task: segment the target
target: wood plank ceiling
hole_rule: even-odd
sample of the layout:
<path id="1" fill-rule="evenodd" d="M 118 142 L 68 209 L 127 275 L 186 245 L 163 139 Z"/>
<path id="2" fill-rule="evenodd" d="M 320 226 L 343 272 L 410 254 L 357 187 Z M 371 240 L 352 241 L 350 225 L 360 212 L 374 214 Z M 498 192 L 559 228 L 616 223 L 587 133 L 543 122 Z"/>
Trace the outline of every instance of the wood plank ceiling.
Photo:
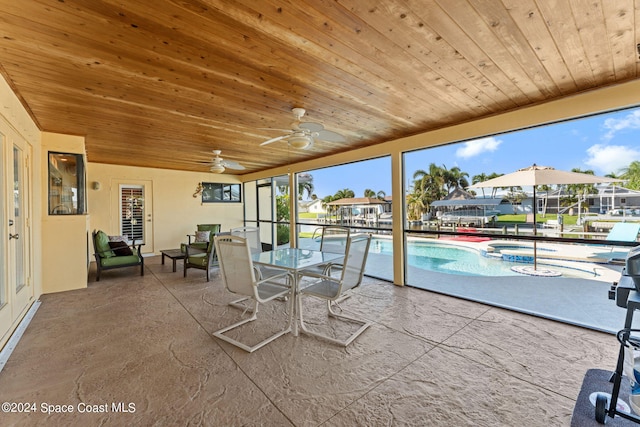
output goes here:
<path id="1" fill-rule="evenodd" d="M 42 131 L 86 136 L 87 159 L 92 162 L 183 170 L 205 171 L 213 149 L 221 149 L 224 158 L 244 164 L 247 172 L 367 146 L 574 94 L 582 91 L 639 78 L 640 0 L 137 0 L 0 0 L 0 69 Z M 262 147 L 260 143 L 291 129 L 293 106 L 307 109 L 305 120 L 318 123 L 345 136 L 346 142 L 318 141 L 308 150 L 290 148 L 284 139 Z"/>

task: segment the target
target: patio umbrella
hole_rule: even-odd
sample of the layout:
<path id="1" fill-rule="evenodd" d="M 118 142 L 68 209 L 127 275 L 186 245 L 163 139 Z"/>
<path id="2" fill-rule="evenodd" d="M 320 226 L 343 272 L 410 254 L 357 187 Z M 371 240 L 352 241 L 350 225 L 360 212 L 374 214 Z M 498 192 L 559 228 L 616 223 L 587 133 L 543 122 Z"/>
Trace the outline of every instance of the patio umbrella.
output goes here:
<path id="1" fill-rule="evenodd" d="M 500 187 L 533 186 L 533 231 L 535 236 L 537 234 L 536 223 L 536 212 L 537 208 L 536 199 L 536 186 L 541 185 L 584 184 L 608 183 L 617 182 L 621 180 L 580 173 L 559 170 L 546 166 L 538 166 L 534 163 L 532 166 L 520 169 L 512 173 L 472 185 L 471 188 L 492 187 Z M 538 268 L 536 259 L 537 249 L 536 240 L 534 240 L 534 269 Z"/>

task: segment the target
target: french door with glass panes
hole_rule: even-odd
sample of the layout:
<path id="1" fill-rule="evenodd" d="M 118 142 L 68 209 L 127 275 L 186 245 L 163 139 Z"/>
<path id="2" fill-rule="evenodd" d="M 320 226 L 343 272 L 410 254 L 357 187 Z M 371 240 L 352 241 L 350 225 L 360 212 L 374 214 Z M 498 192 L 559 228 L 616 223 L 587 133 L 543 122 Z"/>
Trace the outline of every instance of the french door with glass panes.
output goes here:
<path id="1" fill-rule="evenodd" d="M 0 211 L 0 220 L 3 226 L 0 232 L 0 263 L 2 267 L 0 271 L 0 348 L 6 341 L 9 334 L 19 319 L 25 312 L 32 301 L 34 293 L 32 279 L 31 250 L 31 216 L 29 172 L 30 168 L 30 148 L 27 143 L 19 138 L 9 138 L 0 132 L 0 164 L 2 172 L 0 176 L 0 197 L 2 204 Z"/>

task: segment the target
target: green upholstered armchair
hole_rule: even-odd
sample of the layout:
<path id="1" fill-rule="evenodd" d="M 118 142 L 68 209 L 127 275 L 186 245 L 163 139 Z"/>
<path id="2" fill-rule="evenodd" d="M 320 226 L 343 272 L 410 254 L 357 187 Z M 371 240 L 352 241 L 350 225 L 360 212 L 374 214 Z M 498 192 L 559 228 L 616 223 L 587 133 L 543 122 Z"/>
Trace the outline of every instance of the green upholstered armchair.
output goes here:
<path id="1" fill-rule="evenodd" d="M 186 252 L 186 246 L 190 245 L 194 248 L 200 249 L 203 251 L 207 251 L 208 247 L 208 243 L 213 241 L 213 236 L 220 231 L 222 225 L 218 224 L 197 224 L 196 234 L 191 234 L 187 235 L 188 239 L 188 243 L 180 245 L 182 252 Z M 208 239 L 203 239 L 198 235 L 205 231 L 209 231 Z M 194 242 L 191 241 L 194 239 Z"/>
<path id="2" fill-rule="evenodd" d="M 219 232 L 212 235 L 205 251 L 193 245 L 185 245 L 184 273 L 183 276 L 187 278 L 187 269 L 194 268 L 206 270 L 206 277 L 208 282 L 210 279 L 210 269 L 218 265 L 214 242 L 214 235 L 226 235 L 231 234 L 228 232 Z"/>
<path id="3" fill-rule="evenodd" d="M 107 234 L 102 231 L 94 231 L 92 233 L 92 238 L 94 249 L 94 255 L 96 260 L 97 270 L 96 281 L 99 281 L 102 270 L 107 270 L 111 269 L 135 266 L 140 266 L 140 275 L 144 277 L 144 260 L 141 254 L 141 249 L 142 243 L 136 244 L 134 240 L 130 246 L 126 241 L 110 238 Z"/>

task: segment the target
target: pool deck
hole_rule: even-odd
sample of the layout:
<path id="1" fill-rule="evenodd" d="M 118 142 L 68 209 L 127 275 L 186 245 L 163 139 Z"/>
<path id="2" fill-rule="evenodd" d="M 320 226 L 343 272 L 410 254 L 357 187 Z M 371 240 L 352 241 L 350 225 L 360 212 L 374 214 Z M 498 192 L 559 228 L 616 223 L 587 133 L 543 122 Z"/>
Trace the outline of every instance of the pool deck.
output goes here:
<path id="1" fill-rule="evenodd" d="M 538 245 L 538 255 L 541 250 L 555 256 L 538 258 L 540 266 L 550 268 L 559 266 L 597 272 L 598 276 L 589 279 L 561 277 L 537 277 L 526 275 L 502 276 L 468 276 L 440 273 L 409 266 L 407 273 L 407 281 L 410 286 L 549 319 L 608 333 L 616 333 L 624 324 L 626 310 L 617 306 L 614 300 L 608 300 L 608 292 L 612 283 L 619 280 L 623 265 L 615 264 L 601 264 L 594 261 L 593 255 L 603 251 L 603 247 L 580 247 L 580 245 L 545 244 Z M 392 262 L 390 256 L 370 252 L 366 274 L 391 280 Z M 514 245 L 513 241 L 470 242 L 443 240 L 439 243 L 472 248 L 477 250 L 486 249 L 488 244 L 505 244 Z M 638 320 L 633 326 L 640 329 L 640 315 Z M 532 250 L 522 249 L 523 252 L 532 254 Z"/>
<path id="2" fill-rule="evenodd" d="M 609 259 L 610 248 L 600 246 L 566 245 L 543 243 L 538 245 L 538 265 L 542 268 L 564 267 L 595 273 L 591 278 L 539 277 L 519 274 L 512 276 L 469 276 L 441 273 L 409 266 L 406 273 L 407 282 L 410 286 L 549 319 L 608 333 L 616 333 L 624 324 L 626 310 L 617 306 L 615 302 L 608 299 L 608 292 L 613 282 L 618 282 L 623 266 L 619 263 L 601 263 L 596 261 Z M 494 240 L 483 242 L 470 242 L 458 240 L 440 240 L 428 239 L 426 241 L 478 250 L 488 250 L 488 244 L 518 246 L 521 254 L 533 254 L 532 244 L 503 240 Z M 393 282 L 393 261 L 391 256 L 370 252 L 365 274 Z M 627 248 L 613 248 L 613 254 L 623 258 Z M 375 238 L 390 239 L 389 235 L 376 235 Z M 640 329 L 640 315 L 637 322 L 633 326 Z M 425 241 L 425 239 L 410 237 L 411 240 Z"/>

